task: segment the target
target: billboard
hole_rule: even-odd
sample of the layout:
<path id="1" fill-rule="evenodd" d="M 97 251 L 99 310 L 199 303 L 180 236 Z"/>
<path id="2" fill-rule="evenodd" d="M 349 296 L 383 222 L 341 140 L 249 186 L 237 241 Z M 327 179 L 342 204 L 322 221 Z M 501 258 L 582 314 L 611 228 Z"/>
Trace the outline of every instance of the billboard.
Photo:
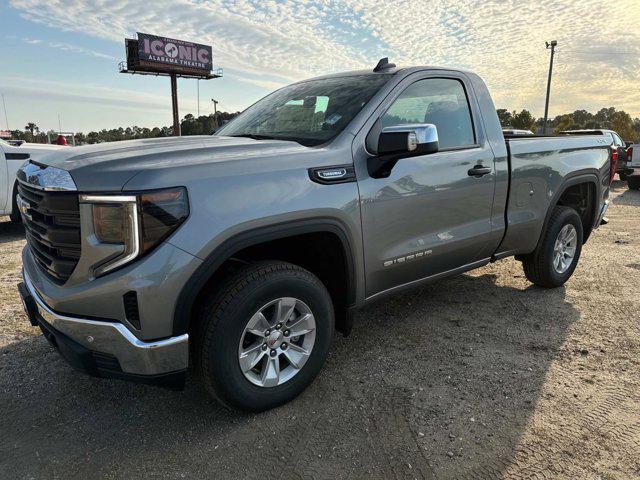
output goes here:
<path id="1" fill-rule="evenodd" d="M 145 71 L 170 73 L 174 72 L 208 76 L 213 68 L 212 47 L 197 43 L 142 33 L 137 33 L 137 41 L 128 41 L 127 52 L 129 68 Z"/>

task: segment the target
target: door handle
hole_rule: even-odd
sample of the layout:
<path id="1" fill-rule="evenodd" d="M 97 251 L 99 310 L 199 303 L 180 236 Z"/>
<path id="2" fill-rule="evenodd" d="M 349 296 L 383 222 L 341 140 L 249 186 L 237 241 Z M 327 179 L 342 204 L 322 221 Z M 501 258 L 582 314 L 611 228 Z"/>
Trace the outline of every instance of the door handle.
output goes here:
<path id="1" fill-rule="evenodd" d="M 483 167 L 482 165 L 477 165 L 467 171 L 469 176 L 480 177 L 491 173 L 491 168 L 487 167 Z"/>

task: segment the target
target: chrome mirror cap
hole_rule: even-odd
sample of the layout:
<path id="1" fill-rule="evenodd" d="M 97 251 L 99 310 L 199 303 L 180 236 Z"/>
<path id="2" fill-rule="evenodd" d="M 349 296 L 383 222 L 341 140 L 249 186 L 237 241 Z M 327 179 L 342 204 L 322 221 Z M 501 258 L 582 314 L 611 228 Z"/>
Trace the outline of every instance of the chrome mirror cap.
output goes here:
<path id="1" fill-rule="evenodd" d="M 375 152 L 376 155 L 401 155 L 410 156 L 430 154 L 437 152 L 439 148 L 438 135 L 436 126 L 432 124 L 403 124 L 386 127 L 382 129 L 378 137 Z"/>
<path id="2" fill-rule="evenodd" d="M 382 133 L 406 133 L 408 137 L 407 151 L 411 152 L 417 150 L 420 145 L 438 143 L 438 136 L 437 127 L 433 124 L 405 124 L 386 127 L 382 129 Z"/>

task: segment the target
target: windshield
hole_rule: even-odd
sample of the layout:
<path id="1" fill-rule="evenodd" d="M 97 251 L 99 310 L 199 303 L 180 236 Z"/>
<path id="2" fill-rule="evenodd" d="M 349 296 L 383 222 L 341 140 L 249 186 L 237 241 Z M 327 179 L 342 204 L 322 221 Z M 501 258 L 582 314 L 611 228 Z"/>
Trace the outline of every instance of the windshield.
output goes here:
<path id="1" fill-rule="evenodd" d="M 240 136 L 258 139 L 271 139 L 292 140 L 306 146 L 320 145 L 332 139 L 341 132 L 388 79 L 390 75 L 370 75 L 338 77 L 307 81 L 285 87 L 269 95 L 250 107 L 229 123 L 217 131 L 215 135 L 226 136 Z"/>

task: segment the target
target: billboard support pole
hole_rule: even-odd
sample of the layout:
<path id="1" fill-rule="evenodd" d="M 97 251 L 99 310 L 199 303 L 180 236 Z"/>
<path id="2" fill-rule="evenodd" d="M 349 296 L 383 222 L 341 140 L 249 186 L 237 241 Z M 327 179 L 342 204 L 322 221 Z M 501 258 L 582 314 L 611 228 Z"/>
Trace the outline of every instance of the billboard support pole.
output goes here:
<path id="1" fill-rule="evenodd" d="M 172 99 L 173 121 L 173 136 L 181 136 L 178 108 L 177 85 L 177 77 L 175 73 L 171 73 L 170 77 L 171 81 L 171 95 Z"/>

